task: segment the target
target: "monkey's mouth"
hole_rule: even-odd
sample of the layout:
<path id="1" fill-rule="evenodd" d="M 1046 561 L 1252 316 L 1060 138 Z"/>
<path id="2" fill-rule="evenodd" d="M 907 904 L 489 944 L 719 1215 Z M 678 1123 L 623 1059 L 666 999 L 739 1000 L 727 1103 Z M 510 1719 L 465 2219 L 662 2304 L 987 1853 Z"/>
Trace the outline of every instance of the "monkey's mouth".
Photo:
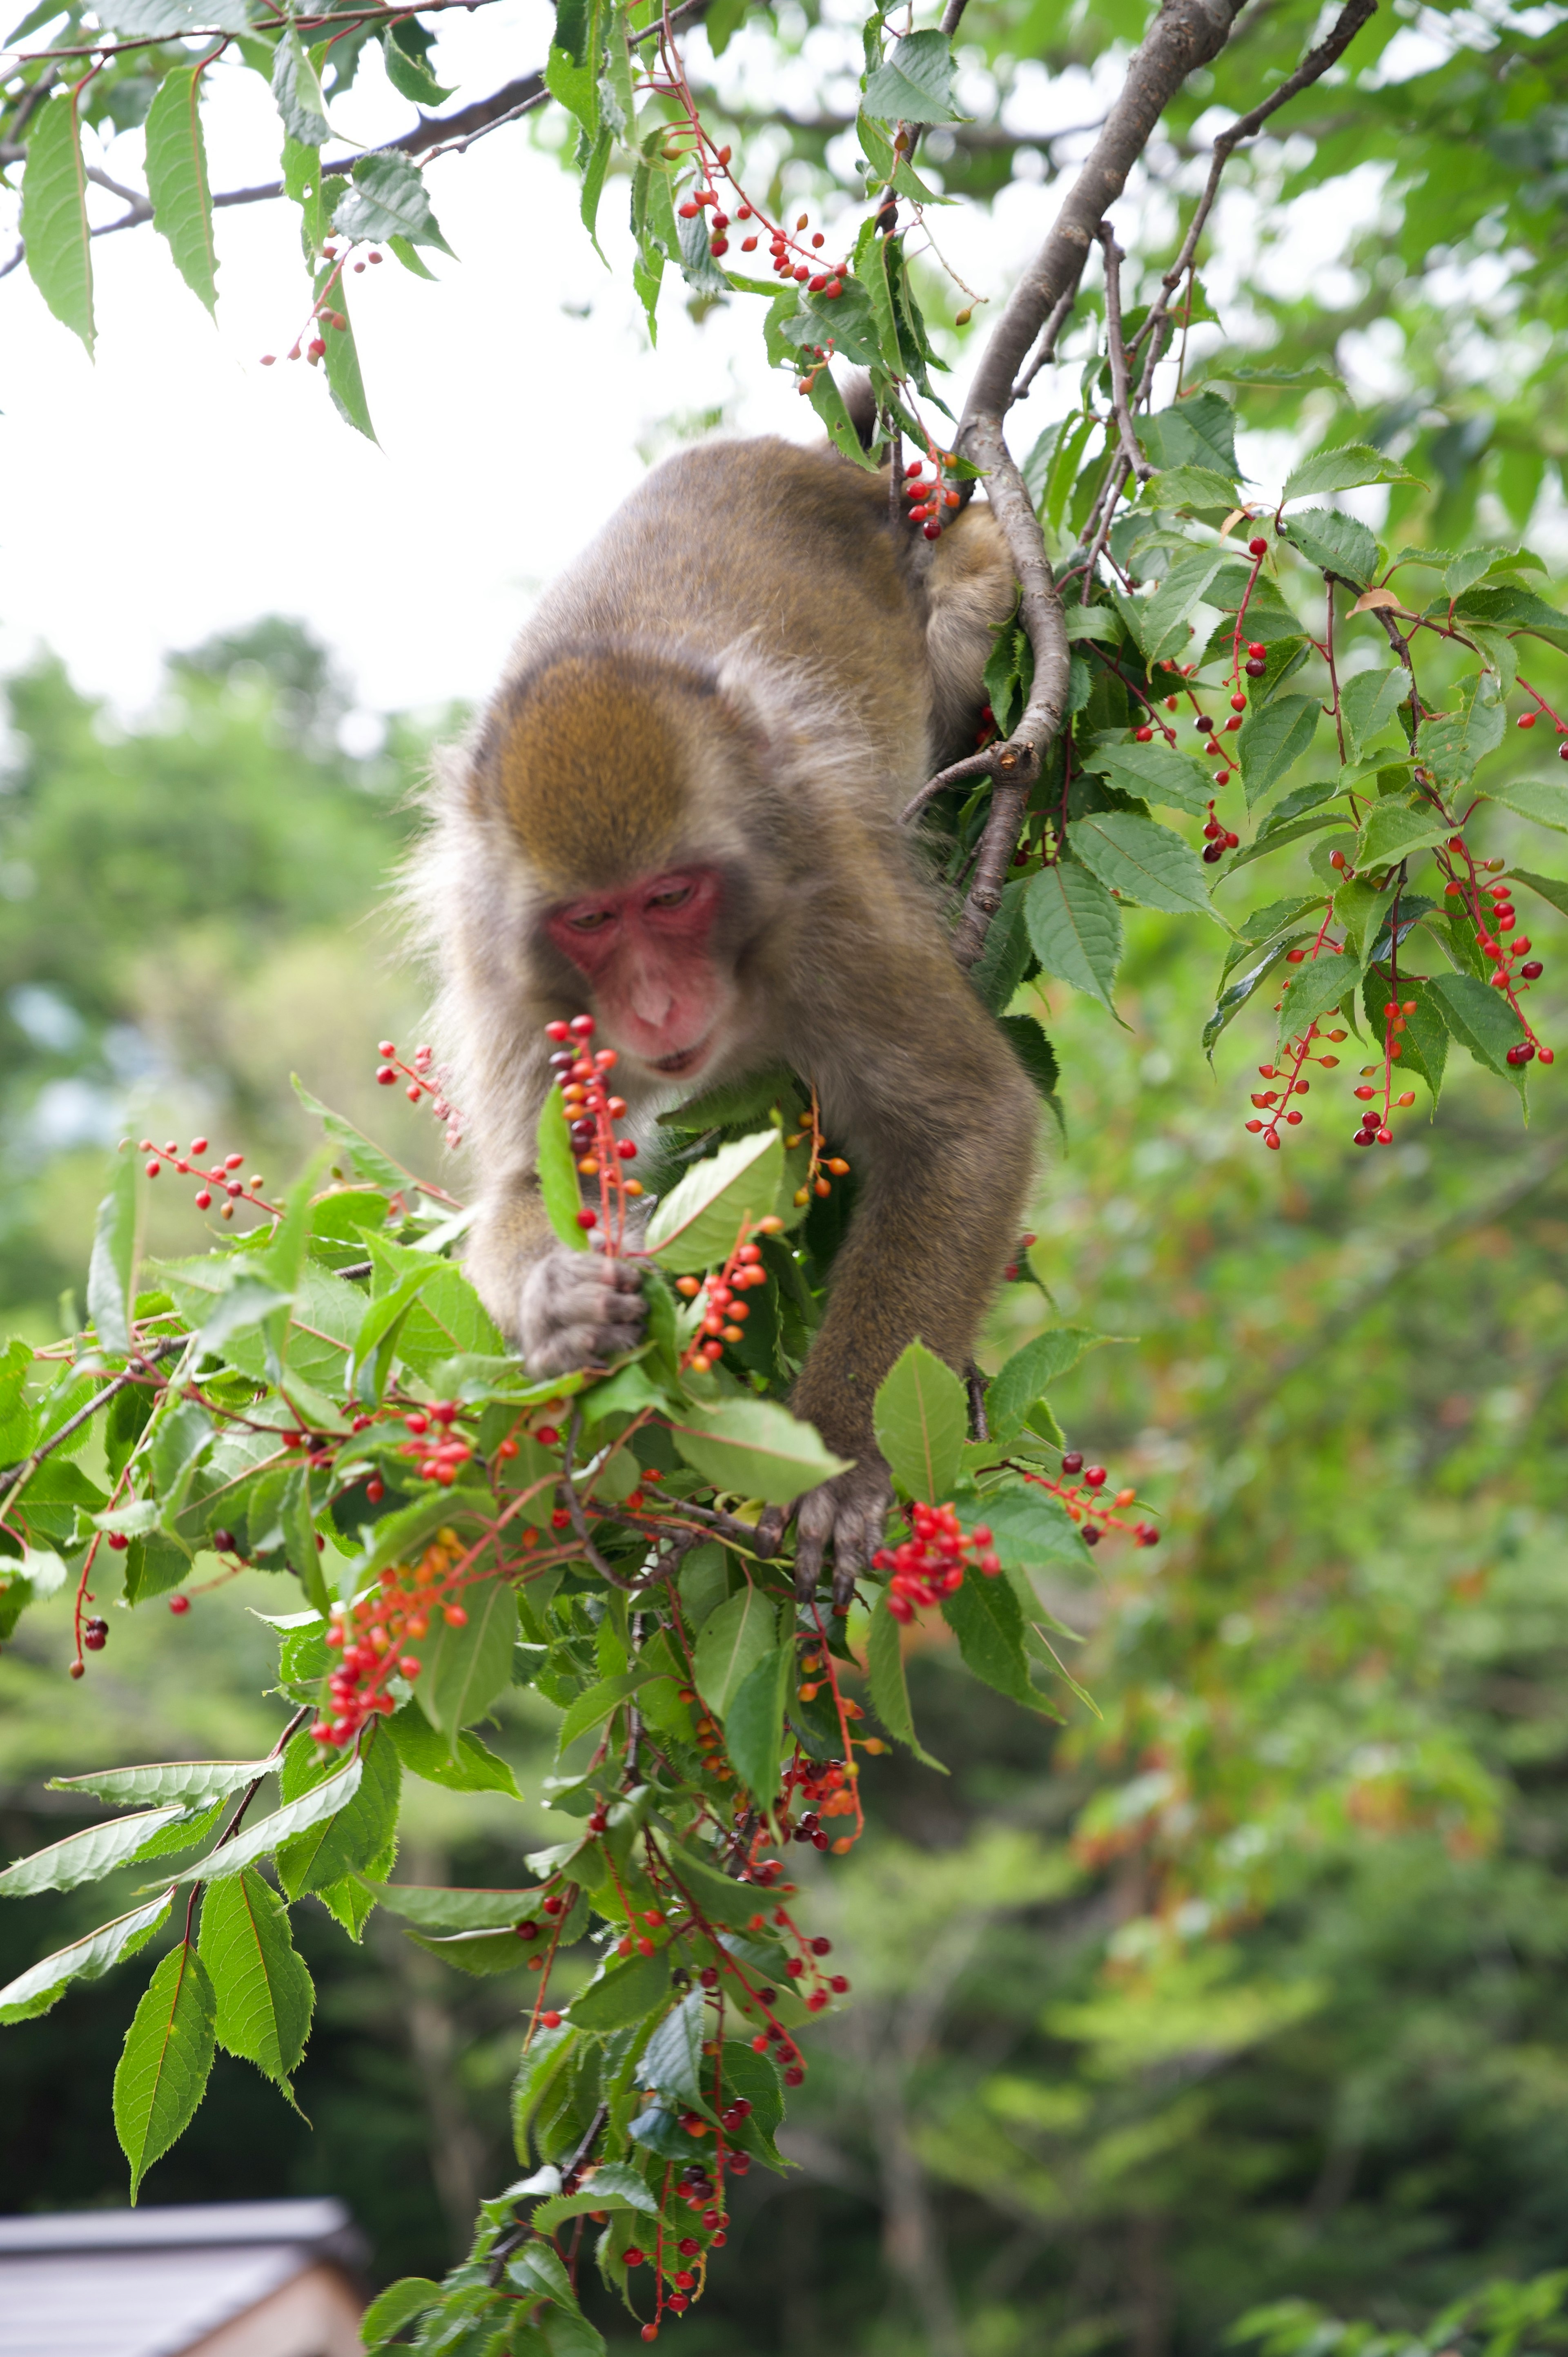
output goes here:
<path id="1" fill-rule="evenodd" d="M 651 1069 L 672 1077 L 682 1076 L 696 1068 L 705 1059 L 710 1042 L 707 1037 L 691 1047 L 655 1060 Z"/>

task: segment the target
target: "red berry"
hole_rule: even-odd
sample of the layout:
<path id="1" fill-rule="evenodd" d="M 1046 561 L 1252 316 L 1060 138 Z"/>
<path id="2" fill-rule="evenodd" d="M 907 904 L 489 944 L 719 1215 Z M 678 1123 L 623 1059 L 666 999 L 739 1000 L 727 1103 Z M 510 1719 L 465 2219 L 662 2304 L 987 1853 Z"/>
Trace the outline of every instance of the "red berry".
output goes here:
<path id="1" fill-rule="evenodd" d="M 1533 981 L 1539 978 L 1543 971 L 1543 963 L 1538 960 L 1531 960 L 1522 965 L 1520 970 L 1522 977 L 1527 980 Z"/>
<path id="2" fill-rule="evenodd" d="M 1061 1461 L 1061 1469 L 1064 1475 L 1075 1476 L 1082 1470 L 1083 1461 L 1082 1452 L 1072 1450 L 1064 1453 Z"/>
<path id="3" fill-rule="evenodd" d="M 1538 713 L 1531 711 L 1519 716 L 1515 726 L 1520 729 L 1528 729 L 1533 727 L 1536 723 Z"/>
<path id="4" fill-rule="evenodd" d="M 542 2026 L 553 2029 L 561 2026 L 562 2018 L 560 2013 L 552 2009 L 545 2012 L 541 2016 Z"/>
<path id="5" fill-rule="evenodd" d="M 1247 650 L 1249 658 L 1255 660 L 1262 660 L 1266 657 L 1267 650 L 1265 645 L 1262 642 L 1249 642 Z"/>
<path id="6" fill-rule="evenodd" d="M 169 1610 L 177 1617 L 188 1612 L 190 1606 L 190 1598 L 183 1593 L 177 1593 L 169 1599 Z"/>
<path id="7" fill-rule="evenodd" d="M 585 1231 L 591 1230 L 597 1224 L 597 1214 L 591 1209 L 584 1208 L 575 1214 L 576 1224 Z"/>
<path id="8" fill-rule="evenodd" d="M 1262 557 L 1267 554 L 1268 544 L 1267 540 L 1260 536 L 1254 536 L 1248 544 L 1250 554 L 1255 557 Z"/>

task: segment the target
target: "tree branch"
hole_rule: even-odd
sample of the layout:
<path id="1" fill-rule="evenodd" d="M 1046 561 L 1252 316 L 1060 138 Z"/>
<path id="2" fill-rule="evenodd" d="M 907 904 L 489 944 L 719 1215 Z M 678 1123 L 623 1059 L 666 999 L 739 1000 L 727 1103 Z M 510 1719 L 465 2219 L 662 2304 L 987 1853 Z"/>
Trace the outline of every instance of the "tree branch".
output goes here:
<path id="1" fill-rule="evenodd" d="M 130 1383 L 137 1380 L 142 1371 L 184 1348 L 189 1337 L 180 1336 L 159 1341 L 146 1348 L 137 1345 L 131 1351 L 132 1365 L 114 1378 L 37 1448 L 10 1478 L 0 1495 L 0 1513 L 4 1512 L 44 1460 Z"/>

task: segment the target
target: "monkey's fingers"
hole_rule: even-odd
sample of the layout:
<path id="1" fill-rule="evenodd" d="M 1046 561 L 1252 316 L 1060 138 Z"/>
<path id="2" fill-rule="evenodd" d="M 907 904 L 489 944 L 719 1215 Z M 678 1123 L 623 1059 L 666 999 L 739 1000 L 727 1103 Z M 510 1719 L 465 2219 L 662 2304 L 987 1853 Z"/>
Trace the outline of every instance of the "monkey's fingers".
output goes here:
<path id="1" fill-rule="evenodd" d="M 755 1551 L 758 1557 L 765 1560 L 769 1559 L 777 1553 L 794 1509 L 773 1504 L 766 1509 L 757 1522 Z"/>
<path id="2" fill-rule="evenodd" d="M 841 1511 L 833 1532 L 833 1600 L 835 1611 L 845 1612 L 852 1602 L 858 1577 L 870 1567 L 871 1559 L 882 1544 L 887 1508 L 886 1499 L 881 1497 L 857 1501 Z"/>
<path id="3" fill-rule="evenodd" d="M 825 1546 L 835 1527 L 836 1507 L 831 1490 L 827 1485 L 807 1493 L 798 1503 L 798 1528 L 795 1577 L 797 1598 L 802 1602 L 811 1602 L 822 1576 Z"/>

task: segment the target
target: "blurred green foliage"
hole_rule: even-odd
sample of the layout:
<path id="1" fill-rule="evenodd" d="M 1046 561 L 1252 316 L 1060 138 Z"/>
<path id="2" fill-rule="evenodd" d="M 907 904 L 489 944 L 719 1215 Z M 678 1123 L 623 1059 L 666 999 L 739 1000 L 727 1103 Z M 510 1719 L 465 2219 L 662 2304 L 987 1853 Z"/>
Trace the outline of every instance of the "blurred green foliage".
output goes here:
<path id="1" fill-rule="evenodd" d="M 910 1663 L 920 1729 L 950 1776 L 886 1760 L 866 1774 L 874 1832 L 854 1857 L 801 1870 L 856 2001 L 820 2035 L 788 2136 L 799 2175 L 742 2189 L 725 2265 L 682 2329 L 693 2357 L 1133 2352 L 1210 2352 L 1245 2312 L 1279 2302 L 1269 2357 L 1375 2346 L 1345 2316 L 1406 2336 L 1488 2277 L 1531 2278 L 1561 2262 L 1568 2182 L 1568 1561 L 1564 1550 L 1568 1122 L 1555 1072 L 1536 1077 L 1529 1131 L 1499 1083 L 1457 1072 L 1434 1122 L 1385 1153 L 1351 1154 L 1350 1066 L 1320 1082 L 1283 1154 L 1265 1157 L 1239 1126 L 1243 1072 L 1268 1051 L 1262 1017 L 1242 1017 L 1208 1070 L 1197 1047 L 1213 952 L 1178 922 L 1130 912 L 1123 1030 L 1063 990 L 1045 1010 L 1062 1059 L 1069 1146 L 1043 1177 L 1033 1272 L 996 1309 L 994 1354 L 1060 1318 L 1130 1339 L 1090 1354 L 1057 1396 L 1070 1437 L 1162 1508 L 1161 1547 L 1100 1550 L 1097 1583 L 1058 1598 L 1096 1707 L 1051 1732 L 963 1677 L 937 1629 Z M 102 1151 L 86 1139 L 52 1150 L 34 1110 L 51 1084 L 79 1081 L 131 1125 L 223 1125 L 274 1158 L 295 1150 L 277 1058 L 380 1132 L 402 1102 L 373 1091 L 369 1048 L 417 1002 L 362 923 L 403 834 L 398 802 L 413 733 L 377 762 L 336 750 L 322 674 L 239 672 L 215 655 L 175 671 L 168 708 L 138 731 L 114 732 L 49 668 L 12 684 L 23 761 L 4 807 L 5 862 L 33 864 L 34 888 L 0 915 L 5 988 L 46 988 L 79 1028 L 53 1049 L 18 1022 L 6 1058 L 12 1314 L 44 1320 L 57 1285 L 80 1282 Z M 459 1979 L 376 1917 L 357 1950 L 322 1916 L 308 1941 L 322 2022 L 298 2084 L 308 2126 L 242 2065 L 220 2061 L 212 2098 L 148 2188 L 161 2201 L 332 2190 L 354 2203 L 386 2275 L 442 2266 L 474 2203 L 513 2174 L 504 2120 L 521 1986 Z M 289 1609 L 294 1593 L 253 1573 L 202 1597 L 187 1619 L 113 1613 L 111 1650 L 70 1684 L 65 1598 L 31 1616 L 0 1659 L 0 1815 L 8 1856 L 81 1822 L 45 1778 L 102 1760 L 252 1748 L 276 1727 L 271 1635 L 246 1611 Z M 70 2206 L 124 2198 L 105 2096 L 134 1988 L 113 1980 L 0 2037 L 0 2209 Z M 548 1824 L 534 1807 L 420 1789 L 399 1872 L 413 1880 L 514 1880 Z M 107 1910 L 94 1890 L 0 1913 L 0 1975 L 10 1975 Z M 520 1691 L 496 1737 L 533 1793 L 549 1761 L 548 1712 Z M 269 850 L 291 826 L 312 834 L 302 901 L 269 881 Z M 116 1100 L 116 1027 L 156 1046 L 139 1100 Z M 1513 2294 L 1519 2349 L 1552 2347 L 1553 2297 Z M 1445 2346 L 1502 2350 L 1501 2293 Z M 198 1215 L 172 1196 L 158 1210 L 190 1250 Z M 1549 1018 L 1562 925 L 1541 927 Z"/>

